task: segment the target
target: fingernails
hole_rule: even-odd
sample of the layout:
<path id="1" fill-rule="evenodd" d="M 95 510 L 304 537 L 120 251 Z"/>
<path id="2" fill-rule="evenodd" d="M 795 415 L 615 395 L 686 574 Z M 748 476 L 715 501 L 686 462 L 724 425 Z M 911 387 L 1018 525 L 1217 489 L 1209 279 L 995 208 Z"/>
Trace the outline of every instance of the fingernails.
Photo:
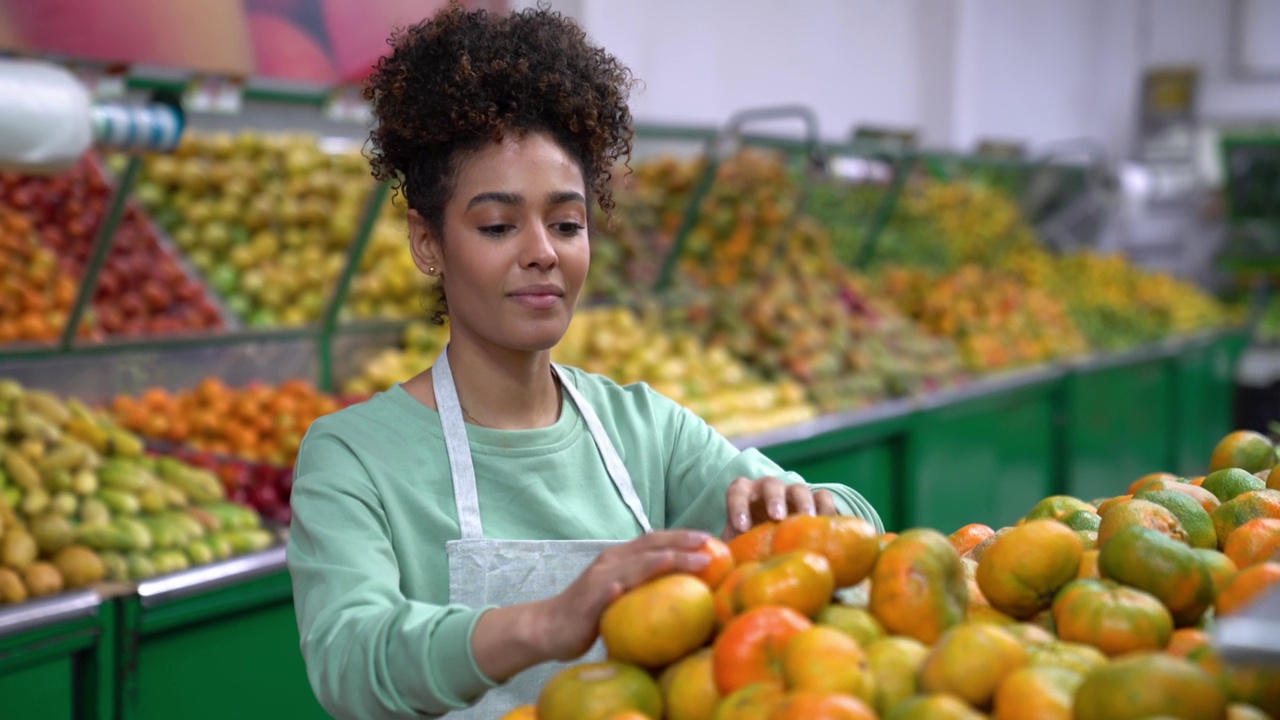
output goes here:
<path id="1" fill-rule="evenodd" d="M 785 516 L 785 506 L 780 502 L 774 502 L 769 504 L 768 513 L 773 520 L 782 520 Z"/>
<path id="2" fill-rule="evenodd" d="M 733 520 L 733 525 L 738 531 L 743 532 L 749 529 L 749 520 L 746 513 L 738 513 Z"/>
<path id="3" fill-rule="evenodd" d="M 703 554 L 694 554 L 688 556 L 686 563 L 687 569 L 691 571 L 699 571 L 706 568 L 710 563 L 711 559 L 709 555 Z"/>
<path id="4" fill-rule="evenodd" d="M 700 546 L 705 543 L 710 539 L 711 535 L 704 531 L 693 530 L 688 532 L 687 539 L 688 543 L 692 546 Z"/>

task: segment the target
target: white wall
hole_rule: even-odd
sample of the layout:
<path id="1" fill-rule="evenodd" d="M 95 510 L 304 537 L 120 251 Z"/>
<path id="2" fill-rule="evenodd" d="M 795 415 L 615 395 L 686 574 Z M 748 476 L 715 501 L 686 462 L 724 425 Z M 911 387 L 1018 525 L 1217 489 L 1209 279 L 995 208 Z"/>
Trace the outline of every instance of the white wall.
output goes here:
<path id="1" fill-rule="evenodd" d="M 1201 112 L 1209 121 L 1280 118 L 1280 82 L 1246 82 L 1230 77 L 1230 0 L 787 0 L 551 0 L 551 5 L 579 19 L 595 40 L 626 62 L 647 87 L 633 98 L 633 113 L 640 122 L 720 125 L 737 109 L 801 102 L 815 110 L 826 137 L 842 139 L 856 122 L 918 127 L 926 144 L 967 148 L 984 137 L 1026 140 L 1031 146 L 1082 137 L 1093 138 L 1114 154 L 1127 155 L 1133 148 L 1140 77 L 1145 66 L 1190 62 L 1202 67 Z M 535 0 L 515 0 L 516 7 L 533 4 Z"/>

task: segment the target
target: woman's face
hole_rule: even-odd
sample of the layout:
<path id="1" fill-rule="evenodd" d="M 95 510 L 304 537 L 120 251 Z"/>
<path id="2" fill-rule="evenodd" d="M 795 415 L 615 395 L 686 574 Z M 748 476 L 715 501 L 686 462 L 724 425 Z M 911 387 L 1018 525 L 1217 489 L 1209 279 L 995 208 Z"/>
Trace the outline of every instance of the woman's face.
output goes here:
<path id="1" fill-rule="evenodd" d="M 589 266 L 586 189 L 582 172 L 572 159 L 545 133 L 530 133 L 483 148 L 460 165 L 452 196 L 445 208 L 443 244 L 414 211 L 409 214 L 414 260 L 424 272 L 433 266 L 443 279 L 452 333 L 512 350 L 539 351 L 550 349 L 561 339 L 568 326 Z"/>

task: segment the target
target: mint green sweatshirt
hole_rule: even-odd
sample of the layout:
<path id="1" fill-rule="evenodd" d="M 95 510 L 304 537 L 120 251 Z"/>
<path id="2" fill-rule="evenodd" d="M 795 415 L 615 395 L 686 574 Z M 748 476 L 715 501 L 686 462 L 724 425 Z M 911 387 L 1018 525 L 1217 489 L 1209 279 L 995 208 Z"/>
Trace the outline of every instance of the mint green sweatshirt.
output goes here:
<path id="1" fill-rule="evenodd" d="M 439 415 L 397 386 L 362 403 L 317 420 L 300 448 L 292 497 L 293 517 L 287 553 L 304 656 L 311 685 L 320 703 L 336 718 L 415 718 L 467 707 L 496 685 L 478 669 L 471 652 L 470 634 L 484 609 L 448 604 L 448 571 L 445 543 L 460 536 L 448 462 Z M 642 532 L 610 481 L 582 418 L 567 397 L 559 421 L 547 428 L 503 432 L 467 425 L 477 480 L 481 517 L 487 539 L 632 539 Z M 725 526 L 727 486 L 737 477 L 777 476 L 788 482 L 803 482 L 754 450 L 740 451 L 695 415 L 642 384 L 622 387 L 604 377 L 569 368 L 564 375 L 589 401 L 623 459 L 653 528 L 698 528 L 718 535 Z M 834 493 L 842 513 L 864 517 L 883 530 L 877 513 L 858 493 L 844 486 L 823 486 Z"/>

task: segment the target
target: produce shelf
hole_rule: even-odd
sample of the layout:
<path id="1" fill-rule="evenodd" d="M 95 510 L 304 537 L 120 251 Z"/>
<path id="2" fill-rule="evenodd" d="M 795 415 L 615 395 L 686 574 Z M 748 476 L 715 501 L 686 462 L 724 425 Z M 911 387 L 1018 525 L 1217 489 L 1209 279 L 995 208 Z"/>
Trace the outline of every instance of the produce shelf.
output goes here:
<path id="1" fill-rule="evenodd" d="M 115 669 L 118 656 L 116 618 L 117 605 L 96 590 L 80 590 L 0 609 L 0 698 L 4 698 L 4 718 L 13 720 L 110 719 L 115 717 Z"/>
<path id="2" fill-rule="evenodd" d="M 240 558 L 138 584 L 137 594 L 121 601 L 121 720 L 187 718 L 326 718 L 310 690 L 301 658 L 289 576 L 286 570 L 283 546 Z"/>

